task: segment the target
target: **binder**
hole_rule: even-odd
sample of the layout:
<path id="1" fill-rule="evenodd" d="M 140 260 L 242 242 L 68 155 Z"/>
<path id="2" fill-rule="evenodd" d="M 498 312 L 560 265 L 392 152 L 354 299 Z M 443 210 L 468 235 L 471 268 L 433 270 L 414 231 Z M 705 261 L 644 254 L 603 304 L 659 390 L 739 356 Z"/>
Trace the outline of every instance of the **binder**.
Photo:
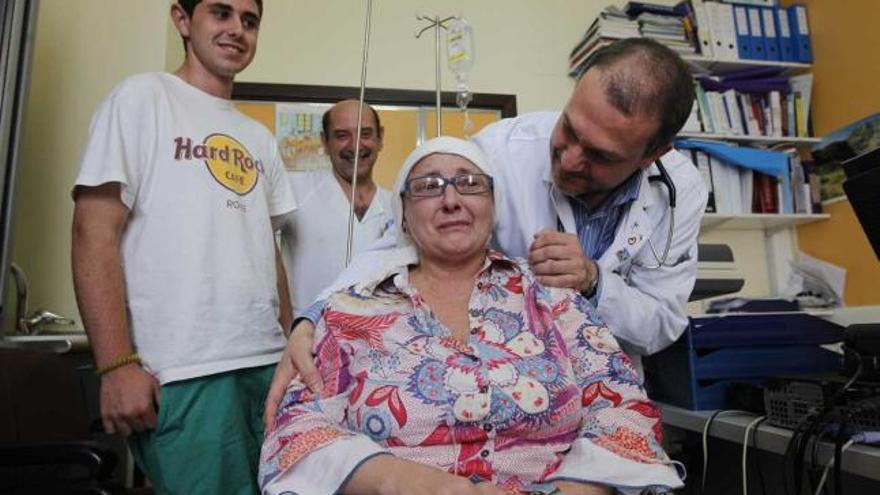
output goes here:
<path id="1" fill-rule="evenodd" d="M 752 58 L 758 60 L 766 60 L 765 47 L 765 41 L 762 27 L 761 14 L 757 7 L 747 7 L 749 22 L 750 37 Z"/>
<path id="2" fill-rule="evenodd" d="M 771 114 L 771 131 L 767 134 L 775 137 L 782 137 L 782 121 L 783 117 L 782 112 L 781 93 L 778 91 L 770 91 L 769 95 Z"/>
<path id="3" fill-rule="evenodd" d="M 767 60 L 777 61 L 781 60 L 777 29 L 776 28 L 777 22 L 776 20 L 775 9 L 769 8 L 759 8 L 761 11 L 763 24 L 765 44 L 765 54 Z"/>
<path id="4" fill-rule="evenodd" d="M 736 39 L 739 59 L 752 59 L 752 45 L 750 39 L 750 32 L 746 6 L 734 5 L 734 19 L 736 30 Z"/>
<path id="5" fill-rule="evenodd" d="M 752 136 L 759 136 L 762 134 L 757 120 L 754 114 L 750 94 L 737 93 L 740 108 L 742 111 L 745 124 L 745 134 Z"/>
<path id="6" fill-rule="evenodd" d="M 794 93 L 787 93 L 786 96 L 785 105 L 787 124 L 787 130 L 786 137 L 797 137 L 797 125 L 795 117 L 795 97 Z"/>
<path id="7" fill-rule="evenodd" d="M 794 5 L 789 8 L 789 19 L 794 47 L 795 61 L 805 63 L 812 63 L 813 59 L 806 7 L 802 5 Z"/>
<path id="8" fill-rule="evenodd" d="M 708 198 L 705 210 L 708 213 L 714 213 L 717 211 L 715 193 L 714 180 L 709 155 L 703 151 L 697 150 L 691 150 L 694 162 L 706 186 L 708 193 Z"/>
<path id="9" fill-rule="evenodd" d="M 717 60 L 738 60 L 738 52 L 734 20 L 733 5 L 715 2 L 704 2 L 704 6 L 707 13 L 710 27 L 714 41 L 713 51 L 714 55 Z"/>
<path id="10" fill-rule="evenodd" d="M 729 114 L 722 97 L 721 93 L 717 92 L 705 92 L 711 108 L 711 112 L 714 119 L 713 123 L 716 133 L 728 135 L 734 134 L 732 130 L 733 129 Z"/>
<path id="11" fill-rule="evenodd" d="M 710 58 L 714 57 L 713 47 L 714 42 L 708 17 L 705 7 L 702 0 L 691 0 L 691 5 L 696 23 L 697 35 L 700 47 L 700 53 L 704 56 Z"/>
<path id="12" fill-rule="evenodd" d="M 736 92 L 732 89 L 722 92 L 722 96 L 730 121 L 732 134 L 737 135 L 742 135 L 746 134 L 742 111 L 740 108 Z"/>
<path id="13" fill-rule="evenodd" d="M 777 32 L 780 49 L 780 60 L 790 62 L 795 61 L 793 38 L 791 30 L 788 11 L 783 8 L 775 8 L 777 25 Z"/>
<path id="14" fill-rule="evenodd" d="M 713 115 L 705 92 L 701 85 L 699 83 L 695 85 L 695 99 L 698 103 L 699 109 L 703 124 L 704 132 L 711 133 L 717 132 L 717 124 L 715 124 Z"/>

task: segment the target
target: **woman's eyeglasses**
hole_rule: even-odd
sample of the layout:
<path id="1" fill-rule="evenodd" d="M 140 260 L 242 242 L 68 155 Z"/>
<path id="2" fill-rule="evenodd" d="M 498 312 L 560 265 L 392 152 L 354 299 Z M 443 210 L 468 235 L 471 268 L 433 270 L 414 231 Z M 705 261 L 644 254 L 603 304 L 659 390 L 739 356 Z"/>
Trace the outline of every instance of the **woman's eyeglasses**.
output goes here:
<path id="1" fill-rule="evenodd" d="M 491 176 L 484 174 L 460 174 L 452 177 L 428 176 L 419 177 L 408 180 L 405 185 L 404 193 L 412 197 L 435 197 L 443 195 L 447 186 L 452 185 L 459 194 L 466 195 L 484 194 L 493 190 L 493 180 Z"/>

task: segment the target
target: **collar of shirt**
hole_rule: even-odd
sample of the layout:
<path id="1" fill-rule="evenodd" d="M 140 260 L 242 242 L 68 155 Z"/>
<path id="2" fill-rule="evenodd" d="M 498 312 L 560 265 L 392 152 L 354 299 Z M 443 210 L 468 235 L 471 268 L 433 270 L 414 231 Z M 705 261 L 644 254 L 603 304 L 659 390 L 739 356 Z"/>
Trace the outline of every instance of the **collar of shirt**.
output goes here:
<path id="1" fill-rule="evenodd" d="M 582 198 L 570 197 L 570 204 L 574 220 L 577 237 L 585 254 L 592 259 L 599 259 L 613 242 L 617 228 L 628 207 L 638 199 L 640 190 L 643 172 L 637 172 L 619 186 L 600 204 L 591 210 Z"/>
<path id="2" fill-rule="evenodd" d="M 583 195 L 577 196 L 568 196 L 572 201 L 572 207 L 580 210 L 588 216 L 593 216 L 599 213 L 607 212 L 612 209 L 622 207 L 627 205 L 638 199 L 642 180 L 643 170 L 633 174 L 613 191 L 610 194 L 605 200 L 591 210 L 588 206 Z"/>
<path id="3" fill-rule="evenodd" d="M 518 271 L 518 264 L 511 258 L 500 252 L 490 249 L 487 254 L 480 271 L 476 275 L 476 285 L 477 289 L 481 289 L 487 284 L 494 274 L 499 271 Z M 410 282 L 408 269 L 402 269 L 392 274 L 384 281 L 377 285 L 374 291 L 381 291 L 414 297 L 414 288 Z"/>

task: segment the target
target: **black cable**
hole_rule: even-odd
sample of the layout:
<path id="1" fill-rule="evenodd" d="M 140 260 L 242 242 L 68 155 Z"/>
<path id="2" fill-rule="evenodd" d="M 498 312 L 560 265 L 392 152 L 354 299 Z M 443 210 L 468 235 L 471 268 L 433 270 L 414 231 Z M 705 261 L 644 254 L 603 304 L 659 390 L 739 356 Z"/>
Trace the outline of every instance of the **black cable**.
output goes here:
<path id="1" fill-rule="evenodd" d="M 803 442 L 804 452 L 801 460 L 803 467 L 802 479 L 806 478 L 809 494 L 815 493 L 815 488 L 819 480 L 814 479 L 814 470 L 817 468 L 815 455 L 819 444 L 820 438 L 827 427 L 829 423 L 828 416 L 833 410 L 826 411 L 825 415 L 820 417 L 819 421 L 815 422 L 807 433 Z M 812 444 L 811 456 L 807 459 L 806 451 Z"/>
<path id="2" fill-rule="evenodd" d="M 805 443 L 809 441 L 809 433 L 815 423 L 821 421 L 821 412 L 814 410 L 808 414 L 796 428 L 787 446 L 785 455 L 792 464 L 791 475 L 792 475 L 793 491 L 794 495 L 800 495 L 802 486 L 803 468 L 803 456 L 805 447 Z"/>
<path id="3" fill-rule="evenodd" d="M 863 364 L 859 353 L 844 346 L 843 349 L 844 353 L 850 353 L 856 357 L 857 367 L 855 371 L 848 381 L 829 398 L 823 401 L 821 409 L 812 411 L 796 428 L 786 448 L 783 467 L 784 472 L 789 462 L 792 469 L 791 476 L 795 495 L 800 495 L 803 484 L 803 480 L 805 473 L 804 462 L 810 439 L 818 429 L 827 423 L 826 418 L 832 414 L 834 408 L 849 388 L 860 376 L 863 370 Z M 783 471 L 784 488 L 788 495 L 788 487 L 785 481 L 787 477 Z M 812 484 L 811 475 L 807 472 L 808 483 Z M 838 429 L 838 435 L 842 434 Z"/>

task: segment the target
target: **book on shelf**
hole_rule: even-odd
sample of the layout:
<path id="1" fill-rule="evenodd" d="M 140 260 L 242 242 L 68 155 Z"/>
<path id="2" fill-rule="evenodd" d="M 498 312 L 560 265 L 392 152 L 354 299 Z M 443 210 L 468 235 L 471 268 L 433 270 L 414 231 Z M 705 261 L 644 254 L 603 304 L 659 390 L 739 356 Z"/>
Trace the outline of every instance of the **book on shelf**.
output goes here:
<path id="1" fill-rule="evenodd" d="M 623 9 L 613 6 L 606 7 L 592 23 L 569 54 L 569 76 L 579 77 L 590 55 L 600 48 L 617 40 L 632 37 L 644 37 L 654 39 L 680 54 L 692 55 L 700 52 L 697 43 L 696 23 L 688 0 L 673 6 L 661 5 L 650 2 L 628 2 Z"/>
<path id="2" fill-rule="evenodd" d="M 786 156 L 786 170 L 777 177 L 763 171 L 732 163 L 701 149 L 690 148 L 678 149 L 689 157 L 699 172 L 709 193 L 705 212 L 723 215 L 768 214 L 812 214 L 821 212 L 821 206 L 816 199 L 817 178 L 809 166 L 801 160 L 802 150 L 789 145 L 778 151 Z"/>
<path id="3" fill-rule="evenodd" d="M 614 40 L 634 36 L 651 37 L 683 55 L 698 54 L 710 60 L 747 62 L 751 60 L 812 63 L 812 53 L 805 6 L 797 5 L 788 8 L 780 7 L 776 0 L 737 0 L 728 2 L 715 0 L 683 0 L 675 4 L 628 1 L 622 9 L 615 6 L 606 7 L 596 20 L 604 20 L 591 36 L 584 36 L 570 55 L 570 75 L 579 76 L 584 62 L 592 52 Z M 626 32 L 619 32 L 617 28 L 624 28 Z"/>
<path id="4" fill-rule="evenodd" d="M 588 28 L 580 40 L 572 50 L 569 56 L 569 76 L 578 77 L 588 57 L 598 49 L 620 39 L 640 36 L 638 23 L 630 18 L 620 9 L 611 5 L 604 9 Z"/>
<path id="5" fill-rule="evenodd" d="M 697 119 L 700 123 L 700 129 L 696 131 L 690 126 L 686 132 L 698 132 L 736 136 L 746 136 L 783 138 L 808 137 L 809 95 L 811 91 L 811 78 L 780 76 L 777 69 L 769 68 L 777 72 L 750 73 L 752 77 L 746 77 L 736 74 L 721 77 L 704 75 L 697 76 L 695 95 Z"/>

